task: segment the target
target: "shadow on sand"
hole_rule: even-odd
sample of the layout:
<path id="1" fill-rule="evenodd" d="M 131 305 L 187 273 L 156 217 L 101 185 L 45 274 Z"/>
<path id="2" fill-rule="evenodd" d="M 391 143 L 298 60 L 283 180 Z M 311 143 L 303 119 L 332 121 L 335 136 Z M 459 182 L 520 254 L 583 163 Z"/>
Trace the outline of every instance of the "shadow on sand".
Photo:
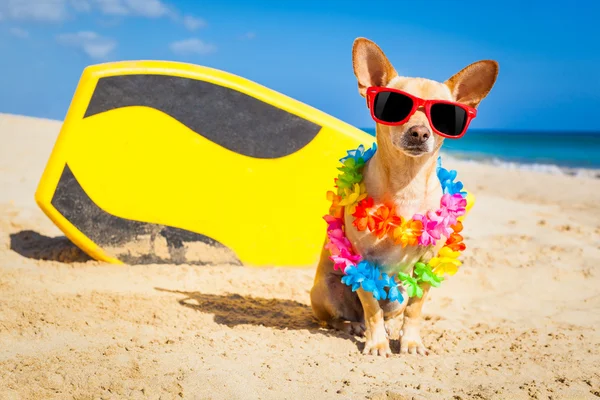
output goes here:
<path id="1" fill-rule="evenodd" d="M 10 249 L 14 251 L 22 256 L 30 259 L 56 261 L 67 263 L 80 262 L 84 262 L 92 260 L 89 256 L 80 249 L 67 238 L 62 236 L 52 238 L 31 230 L 25 230 L 16 233 L 10 234 Z"/>
<path id="2" fill-rule="evenodd" d="M 183 306 L 203 313 L 214 314 L 214 322 L 231 327 L 247 324 L 285 330 L 306 330 L 315 333 L 352 340 L 361 350 L 364 345 L 354 337 L 338 331 L 323 328 L 313 317 L 311 307 L 307 305 L 291 300 L 281 299 L 269 299 L 257 297 L 243 296 L 236 294 L 216 295 L 197 292 L 188 292 L 171 290 L 160 288 L 154 288 L 159 291 L 184 296 L 177 301 Z"/>

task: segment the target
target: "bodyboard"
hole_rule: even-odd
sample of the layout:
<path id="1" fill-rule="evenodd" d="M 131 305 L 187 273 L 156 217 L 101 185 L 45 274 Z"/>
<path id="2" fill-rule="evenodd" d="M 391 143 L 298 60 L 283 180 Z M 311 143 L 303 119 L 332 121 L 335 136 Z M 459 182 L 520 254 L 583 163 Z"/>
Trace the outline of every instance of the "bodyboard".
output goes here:
<path id="1" fill-rule="evenodd" d="M 360 145 L 370 146 L 374 140 L 372 136 L 323 112 L 249 80 L 215 69 L 183 63 L 159 61 L 128 61 L 90 66 L 84 70 L 58 137 L 35 194 L 37 204 L 72 242 L 95 259 L 115 263 L 144 264 L 152 263 L 201 264 L 231 257 L 245 265 L 264 266 L 315 266 L 324 242 L 327 227 L 322 217 L 330 208 L 325 193 L 331 189 L 340 159 L 347 151 Z"/>

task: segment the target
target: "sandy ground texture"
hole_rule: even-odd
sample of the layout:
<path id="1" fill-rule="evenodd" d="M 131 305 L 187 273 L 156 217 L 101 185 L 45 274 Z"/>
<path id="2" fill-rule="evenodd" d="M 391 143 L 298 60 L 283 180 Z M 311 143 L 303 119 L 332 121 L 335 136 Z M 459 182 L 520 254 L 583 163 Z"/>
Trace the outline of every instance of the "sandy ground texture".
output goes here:
<path id="1" fill-rule="evenodd" d="M 461 177 L 479 200 L 466 221 L 467 249 L 462 270 L 434 291 L 425 305 L 424 340 L 432 354 L 428 357 L 398 354 L 399 344 L 392 341 L 393 357 L 388 359 L 360 355 L 364 340 L 322 329 L 310 317 L 309 294 L 315 269 L 252 269 L 230 265 L 199 266 L 177 265 L 112 266 L 92 261 L 69 243 L 34 204 L 33 194 L 60 127 L 59 122 L 0 114 L 0 399 L 358 399 L 567 399 L 595 399 L 600 395 L 600 181 L 513 170 L 455 161 L 445 163 L 460 170 Z"/>

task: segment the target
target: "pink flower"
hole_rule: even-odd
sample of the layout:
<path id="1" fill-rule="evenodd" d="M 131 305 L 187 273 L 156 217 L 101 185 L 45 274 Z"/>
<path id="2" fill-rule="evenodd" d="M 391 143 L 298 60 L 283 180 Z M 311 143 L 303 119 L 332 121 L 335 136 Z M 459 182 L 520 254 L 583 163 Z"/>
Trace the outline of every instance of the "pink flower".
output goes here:
<path id="1" fill-rule="evenodd" d="M 449 218 L 448 223 L 451 226 L 455 225 L 457 221 L 457 218 L 465 214 L 466 210 L 465 210 L 467 203 L 466 199 L 459 193 L 451 195 L 452 194 L 444 194 L 441 199 L 441 208 L 438 213 L 440 216 Z"/>
<path id="2" fill-rule="evenodd" d="M 439 217 L 436 214 L 429 212 L 434 218 L 430 219 L 428 215 L 424 215 L 416 214 L 413 216 L 413 220 L 421 222 L 423 226 L 423 230 L 419 239 L 419 244 L 424 246 L 435 245 L 436 241 L 441 238 L 440 234 L 437 230 L 438 222 Z"/>
<path id="3" fill-rule="evenodd" d="M 346 267 L 351 266 L 355 266 L 357 262 L 361 260 L 361 256 L 353 254 L 347 249 L 343 247 L 339 255 L 333 255 L 329 257 L 334 263 L 334 270 L 337 269 L 344 271 Z"/>
<path id="4" fill-rule="evenodd" d="M 350 248 L 351 244 L 341 229 L 337 229 L 333 230 L 330 230 L 327 234 L 329 241 L 324 247 L 329 250 L 332 255 L 340 255 L 342 250 Z"/>
<path id="5" fill-rule="evenodd" d="M 423 225 L 423 230 L 419 240 L 419 244 L 424 246 L 435 245 L 437 240 L 440 240 L 442 236 L 449 237 L 452 232 L 450 222 L 450 218 L 448 215 L 444 216 L 440 209 L 436 212 L 430 211 L 425 215 L 416 214 L 413 218 L 413 220 L 421 221 Z"/>
<path id="6" fill-rule="evenodd" d="M 441 215 L 443 213 L 440 209 L 437 214 L 441 219 L 438 224 L 436 228 L 440 235 L 449 238 L 453 231 L 451 227 L 452 225 L 456 223 L 456 221 L 455 220 L 453 224 L 452 222 L 452 218 L 449 214 L 445 216 Z"/>
<path id="7" fill-rule="evenodd" d="M 328 241 L 325 246 L 325 249 L 329 250 L 331 254 L 330 258 L 334 263 L 334 269 L 338 269 L 344 271 L 347 266 L 355 266 L 357 262 L 361 260 L 361 256 L 354 254 L 351 249 L 351 243 L 347 238 L 343 230 L 343 220 L 330 215 L 325 215 L 324 218 L 328 225 L 327 232 Z"/>
<path id="8" fill-rule="evenodd" d="M 331 215 L 326 215 L 322 218 L 328 223 L 327 231 L 338 229 L 342 229 L 343 225 L 343 222 L 341 218 L 337 218 Z"/>
<path id="9" fill-rule="evenodd" d="M 327 249 L 331 252 L 332 255 L 340 255 L 343 249 L 349 250 L 351 248 L 351 244 L 344 234 L 342 227 L 343 227 L 343 223 L 342 219 L 334 217 L 330 215 L 326 215 L 324 218 L 328 224 L 327 232 L 327 236 L 329 240 L 325 247 Z"/>

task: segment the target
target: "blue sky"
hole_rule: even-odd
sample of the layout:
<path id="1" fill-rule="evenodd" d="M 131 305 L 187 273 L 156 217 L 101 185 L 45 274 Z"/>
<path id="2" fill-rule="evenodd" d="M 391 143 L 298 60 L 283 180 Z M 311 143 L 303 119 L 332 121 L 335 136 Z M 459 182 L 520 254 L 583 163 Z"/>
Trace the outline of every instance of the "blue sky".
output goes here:
<path id="1" fill-rule="evenodd" d="M 351 45 L 356 36 L 367 37 L 380 45 L 400 74 L 425 77 L 443 81 L 471 62 L 489 58 L 499 61 L 500 73 L 496 86 L 482 104 L 472 127 L 503 129 L 600 130 L 600 46 L 597 17 L 600 13 L 600 5 L 592 1 L 563 2 L 553 1 L 466 2 L 457 0 L 403 1 L 267 1 L 101 0 L 0 0 L 0 111 L 57 119 L 63 119 L 80 75 L 85 66 L 101 62 L 129 59 L 158 59 L 182 61 L 213 67 L 243 76 L 325 111 L 356 126 L 371 127 L 373 123 L 358 92 L 351 65 Z"/>

